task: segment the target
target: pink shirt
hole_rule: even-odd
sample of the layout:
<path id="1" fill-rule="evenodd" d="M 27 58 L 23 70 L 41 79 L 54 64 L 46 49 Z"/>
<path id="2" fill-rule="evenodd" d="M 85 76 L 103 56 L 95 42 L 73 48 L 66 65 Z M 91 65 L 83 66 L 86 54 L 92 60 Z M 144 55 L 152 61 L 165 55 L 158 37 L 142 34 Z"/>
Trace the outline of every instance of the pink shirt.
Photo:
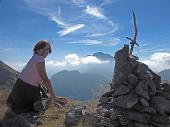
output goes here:
<path id="1" fill-rule="evenodd" d="M 19 80 L 20 79 L 27 83 L 31 85 L 36 86 L 38 87 L 40 83 L 41 85 L 42 81 L 42 80 L 37 69 L 36 64 L 40 62 L 45 62 L 45 58 L 44 57 L 37 54 L 34 54 L 27 64 L 23 69 L 19 76 Z"/>

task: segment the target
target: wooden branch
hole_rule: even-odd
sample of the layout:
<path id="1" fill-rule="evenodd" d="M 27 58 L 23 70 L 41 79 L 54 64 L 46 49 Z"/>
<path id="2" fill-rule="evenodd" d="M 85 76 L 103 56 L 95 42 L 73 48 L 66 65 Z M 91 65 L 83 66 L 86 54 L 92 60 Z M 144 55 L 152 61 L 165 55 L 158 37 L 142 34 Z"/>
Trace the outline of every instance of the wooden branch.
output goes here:
<path id="1" fill-rule="evenodd" d="M 130 53 L 129 53 L 131 56 L 135 45 L 139 46 L 140 45 L 136 43 L 136 41 L 138 33 L 137 25 L 136 21 L 136 17 L 134 12 L 133 10 L 133 14 L 134 28 L 134 36 L 132 40 L 132 38 L 126 37 L 127 39 L 131 41 L 130 44 L 131 45 L 130 49 Z"/>

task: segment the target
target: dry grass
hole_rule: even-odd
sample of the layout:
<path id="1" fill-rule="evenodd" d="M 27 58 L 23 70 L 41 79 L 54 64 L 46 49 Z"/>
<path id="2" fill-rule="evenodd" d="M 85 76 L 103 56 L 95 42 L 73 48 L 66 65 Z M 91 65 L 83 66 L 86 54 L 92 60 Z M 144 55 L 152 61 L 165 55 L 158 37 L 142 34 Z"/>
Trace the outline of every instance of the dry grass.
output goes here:
<path id="1" fill-rule="evenodd" d="M 9 91 L 4 90 L 0 90 L 0 118 L 1 120 L 4 115 L 6 110 L 5 102 L 9 94 Z"/>
<path id="2" fill-rule="evenodd" d="M 71 106 L 79 104 L 85 105 L 86 106 L 88 110 L 93 111 L 93 110 L 96 106 L 96 102 L 94 101 L 89 101 L 83 102 L 72 100 L 64 107 L 60 108 L 58 108 L 58 107 L 54 105 L 50 105 L 49 107 L 43 115 L 41 116 L 44 123 L 44 124 L 37 127 L 65 127 L 64 120 L 65 120 L 65 116 L 66 112 L 68 112 Z M 6 107 L 5 106 L 5 101 L 8 96 L 9 92 L 7 91 L 0 90 L 0 119 L 2 118 L 5 112 Z M 86 127 L 88 126 L 83 123 L 80 123 L 80 124 L 75 127 Z"/>

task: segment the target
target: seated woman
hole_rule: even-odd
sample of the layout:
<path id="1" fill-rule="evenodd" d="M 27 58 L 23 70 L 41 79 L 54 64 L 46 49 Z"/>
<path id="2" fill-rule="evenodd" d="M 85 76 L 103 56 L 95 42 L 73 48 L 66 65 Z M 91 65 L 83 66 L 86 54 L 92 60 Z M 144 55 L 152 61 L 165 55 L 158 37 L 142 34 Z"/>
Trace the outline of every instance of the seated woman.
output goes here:
<path id="1" fill-rule="evenodd" d="M 67 99 L 63 97 L 60 97 L 56 96 L 54 92 L 50 81 L 47 76 L 45 66 L 45 59 L 50 52 L 51 54 L 51 47 L 48 41 L 47 41 L 41 40 L 43 41 L 39 41 L 35 46 L 33 50 L 33 55 L 24 68 L 20 74 L 7 100 L 7 104 L 13 112 L 18 113 L 16 114 L 27 112 L 32 112 L 33 110 L 33 105 L 35 101 L 40 100 L 41 100 L 41 86 L 45 87 L 48 91 L 50 94 L 53 101 L 56 101 L 64 105 L 65 104 L 67 103 Z"/>

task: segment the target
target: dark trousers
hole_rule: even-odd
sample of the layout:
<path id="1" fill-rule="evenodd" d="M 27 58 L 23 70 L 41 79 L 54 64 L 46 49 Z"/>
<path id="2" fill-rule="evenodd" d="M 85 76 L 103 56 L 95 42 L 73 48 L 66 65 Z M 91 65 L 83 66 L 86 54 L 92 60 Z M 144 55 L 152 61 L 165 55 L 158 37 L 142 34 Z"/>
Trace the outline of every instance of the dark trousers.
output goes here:
<path id="1" fill-rule="evenodd" d="M 40 92 L 41 88 L 39 87 L 33 86 L 27 83 L 26 83 L 20 79 L 18 79 L 15 84 L 6 102 L 8 106 L 12 109 L 12 111 L 18 114 L 21 113 L 28 112 L 32 112 L 33 110 L 33 103 L 36 101 L 41 99 L 41 95 Z"/>

